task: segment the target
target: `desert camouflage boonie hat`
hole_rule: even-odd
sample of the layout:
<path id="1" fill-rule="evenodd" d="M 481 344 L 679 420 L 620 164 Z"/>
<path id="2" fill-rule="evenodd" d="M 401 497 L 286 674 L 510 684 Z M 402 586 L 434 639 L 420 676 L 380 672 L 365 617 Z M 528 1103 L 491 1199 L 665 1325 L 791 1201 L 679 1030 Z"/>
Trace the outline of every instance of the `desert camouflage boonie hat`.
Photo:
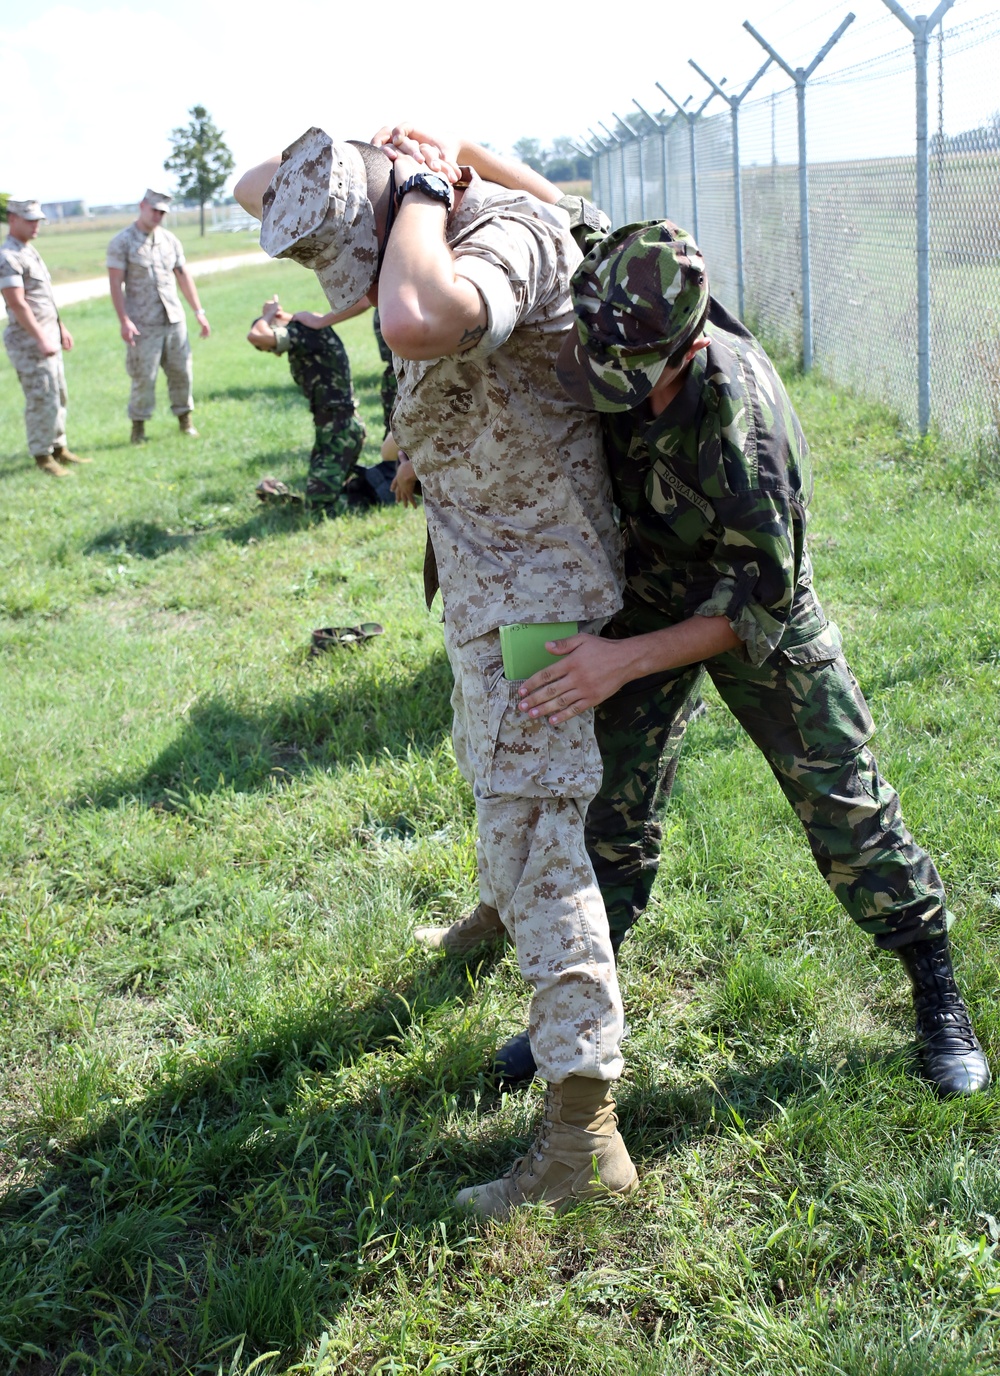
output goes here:
<path id="1" fill-rule="evenodd" d="M 377 271 L 378 251 L 374 210 L 368 198 L 365 165 L 357 149 L 345 142 L 334 142 L 325 131 L 313 126 L 284 150 L 279 168 L 264 195 L 260 246 L 272 257 L 288 257 L 315 271 L 331 306 L 336 310 L 346 309 L 364 297 L 373 285 Z"/>
<path id="2" fill-rule="evenodd" d="M 709 284 L 704 260 L 692 236 L 668 220 L 625 225 L 592 248 L 571 278 L 575 323 L 556 361 L 559 380 L 568 394 L 587 409 L 609 412 L 630 411 L 648 397 L 673 354 L 696 336 L 709 301 Z"/>
<path id="3" fill-rule="evenodd" d="M 14 214 L 27 221 L 42 221 L 47 218 L 42 210 L 40 203 L 36 200 L 23 200 L 7 199 L 7 210 L 9 214 Z"/>

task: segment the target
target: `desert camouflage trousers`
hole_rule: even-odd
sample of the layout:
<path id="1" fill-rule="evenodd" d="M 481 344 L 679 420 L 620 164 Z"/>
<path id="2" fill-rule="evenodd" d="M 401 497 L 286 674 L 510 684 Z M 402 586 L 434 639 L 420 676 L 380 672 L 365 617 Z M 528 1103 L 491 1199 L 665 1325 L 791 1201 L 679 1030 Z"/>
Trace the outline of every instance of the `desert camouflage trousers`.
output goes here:
<path id="1" fill-rule="evenodd" d="M 622 1074 L 623 1011 L 605 909 L 584 842 L 584 817 L 602 776 L 591 712 L 555 728 L 517 711 L 517 685 L 504 679 L 498 633 L 494 631 L 458 647 L 446 623 L 446 642 L 455 682 L 453 740 L 460 770 L 473 789 L 478 819 L 477 854 L 482 898 L 496 907 L 515 944 L 519 968 L 532 990 L 528 1030 L 539 1074 L 554 1084 L 574 1075 L 612 1081 Z"/>
<path id="2" fill-rule="evenodd" d="M 173 415 L 180 415 L 193 409 L 192 387 L 193 373 L 191 352 L 185 321 L 172 324 L 139 326 L 141 333 L 134 345 L 126 346 L 126 368 L 132 383 L 127 415 L 132 420 L 146 420 L 152 416 L 155 406 L 155 390 L 158 372 L 162 366 L 167 378 L 169 402 Z"/>
<path id="3" fill-rule="evenodd" d="M 9 329 L 5 336 L 5 343 L 10 360 L 16 371 L 25 397 L 25 420 L 29 453 L 37 457 L 51 454 L 55 445 L 65 445 L 67 391 L 61 350 L 51 357 L 44 357 L 33 341 L 11 339 Z"/>
<path id="4" fill-rule="evenodd" d="M 669 795 L 687 723 L 706 672 L 724 702 L 761 751 L 805 831 L 818 869 L 847 914 L 885 950 L 942 933 L 950 925 L 942 882 L 930 857 L 914 842 L 903 822 L 898 795 L 881 776 L 868 744 L 874 725 L 860 689 L 843 655 L 812 660 L 808 644 L 784 654 L 779 650 L 757 667 L 732 654 L 630 684 L 596 710 L 596 731 L 605 765 L 603 785 L 587 816 L 587 844 L 606 904 L 615 950 L 646 906 L 658 867 L 662 834 L 658 816 Z M 665 620 L 630 616 L 628 634 L 664 626 Z"/>

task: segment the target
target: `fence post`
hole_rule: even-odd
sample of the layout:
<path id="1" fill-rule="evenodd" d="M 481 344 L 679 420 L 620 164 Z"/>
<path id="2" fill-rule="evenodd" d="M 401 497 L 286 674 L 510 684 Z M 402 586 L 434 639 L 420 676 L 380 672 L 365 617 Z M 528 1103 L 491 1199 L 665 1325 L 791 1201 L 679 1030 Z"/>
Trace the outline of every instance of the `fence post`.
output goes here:
<path id="1" fill-rule="evenodd" d="M 617 134 L 612 133 L 603 122 L 599 120 L 598 124 L 608 135 L 614 145 L 617 145 L 619 154 L 620 179 L 622 196 L 623 220 L 627 214 L 627 188 L 625 176 L 624 143 Z"/>
<path id="2" fill-rule="evenodd" d="M 927 100 L 927 64 L 929 35 L 941 21 L 954 0 L 942 0 L 930 17 L 919 15 L 912 20 L 896 0 L 883 0 L 888 8 L 913 33 L 914 47 L 916 98 L 916 236 L 918 335 L 918 424 L 920 435 L 926 435 L 930 424 L 931 341 L 930 318 L 930 225 L 929 158 Z"/>
<path id="3" fill-rule="evenodd" d="M 805 100 L 806 83 L 818 66 L 856 17 L 851 11 L 808 66 L 793 69 L 761 36 L 748 21 L 744 21 L 744 27 L 795 82 L 797 105 L 798 133 L 801 273 L 802 285 L 802 303 L 803 369 L 807 372 L 811 369 L 813 357 L 811 290 L 808 207 L 808 175 L 806 141 Z"/>
<path id="4" fill-rule="evenodd" d="M 693 223 L 691 230 L 697 242 L 699 236 L 698 217 L 697 171 L 695 125 L 702 112 L 715 97 L 715 91 L 711 92 L 697 109 L 692 112 L 685 109 L 692 96 L 687 97 L 683 105 L 679 104 L 657 80 L 656 85 L 667 98 L 675 106 L 678 116 L 682 116 L 687 121 L 689 137 L 689 159 L 690 167 Z"/>
<path id="5" fill-rule="evenodd" d="M 614 116 L 633 136 L 638 145 L 639 177 L 640 219 L 645 218 L 644 208 L 645 198 L 645 192 L 643 176 L 643 157 L 641 136 L 637 134 L 628 121 L 612 110 Z M 630 220 L 627 192 L 626 188 L 625 217 Z M 623 169 L 623 181 L 624 179 L 624 142 L 622 149 Z"/>
<path id="6" fill-rule="evenodd" d="M 666 145 L 666 138 L 665 127 L 659 119 L 644 108 L 634 97 L 633 103 L 660 134 L 662 185 L 663 189 L 661 209 L 657 212 L 661 218 L 666 218 L 667 172 Z M 645 197 L 643 197 L 643 205 L 645 205 Z M 645 219 L 645 209 L 642 215 Z"/>
<path id="7" fill-rule="evenodd" d="M 739 319 L 744 319 L 745 310 L 744 246 L 743 241 L 741 175 L 739 144 L 739 111 L 742 101 L 767 69 L 773 59 L 769 57 L 738 96 L 730 96 L 722 90 L 722 84 L 714 82 L 692 58 L 689 63 L 715 91 L 729 104 L 732 124 L 732 148 L 735 244 L 736 253 Z"/>
<path id="8" fill-rule="evenodd" d="M 596 179 L 594 175 L 596 160 L 592 149 L 588 146 L 581 148 L 578 143 L 571 142 L 570 146 L 577 155 L 588 159 L 590 163 L 591 177 L 591 199 L 595 204 L 599 204 L 596 192 Z"/>

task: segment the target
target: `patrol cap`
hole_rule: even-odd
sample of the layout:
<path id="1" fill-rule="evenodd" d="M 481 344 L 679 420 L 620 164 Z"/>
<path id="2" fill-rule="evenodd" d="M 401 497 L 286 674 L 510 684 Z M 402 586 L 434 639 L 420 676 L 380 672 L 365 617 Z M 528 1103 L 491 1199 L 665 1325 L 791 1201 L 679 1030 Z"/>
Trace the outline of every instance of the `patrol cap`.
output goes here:
<path id="1" fill-rule="evenodd" d="M 16 200 L 8 198 L 7 205 L 7 213 L 14 214 L 27 221 L 41 221 L 47 218 L 43 212 L 40 203 L 36 200 Z"/>
<path id="2" fill-rule="evenodd" d="M 575 321 L 557 359 L 557 373 L 564 390 L 586 409 L 608 412 L 628 411 L 646 399 L 665 369 L 669 358 L 696 336 L 710 299 L 706 263 L 692 236 L 668 220 L 627 225 L 615 231 L 591 249 L 572 277 L 572 291 Z"/>
<path id="3" fill-rule="evenodd" d="M 357 149 L 347 142 L 335 142 L 324 130 L 313 126 L 284 150 L 279 167 L 262 198 L 261 246 L 270 256 L 290 258 L 315 272 L 331 306 L 336 310 L 347 309 L 366 295 L 375 281 L 378 263 L 378 248 L 374 210 L 368 198 L 367 177 L 363 160 Z"/>
<path id="4" fill-rule="evenodd" d="M 142 198 L 152 209 L 166 211 L 170 209 L 172 197 L 170 193 L 163 193 L 147 188 Z"/>

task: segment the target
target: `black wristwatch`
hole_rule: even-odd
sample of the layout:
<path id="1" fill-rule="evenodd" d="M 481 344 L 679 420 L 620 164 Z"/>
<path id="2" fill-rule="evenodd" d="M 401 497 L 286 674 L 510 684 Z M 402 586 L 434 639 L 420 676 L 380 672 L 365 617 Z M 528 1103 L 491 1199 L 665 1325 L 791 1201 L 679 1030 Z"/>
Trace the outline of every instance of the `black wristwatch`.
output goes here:
<path id="1" fill-rule="evenodd" d="M 449 212 L 454 206 L 454 195 L 450 182 L 443 176 L 429 172 L 418 172 L 406 180 L 397 188 L 397 205 L 407 193 L 413 190 L 417 190 L 443 203 Z"/>

